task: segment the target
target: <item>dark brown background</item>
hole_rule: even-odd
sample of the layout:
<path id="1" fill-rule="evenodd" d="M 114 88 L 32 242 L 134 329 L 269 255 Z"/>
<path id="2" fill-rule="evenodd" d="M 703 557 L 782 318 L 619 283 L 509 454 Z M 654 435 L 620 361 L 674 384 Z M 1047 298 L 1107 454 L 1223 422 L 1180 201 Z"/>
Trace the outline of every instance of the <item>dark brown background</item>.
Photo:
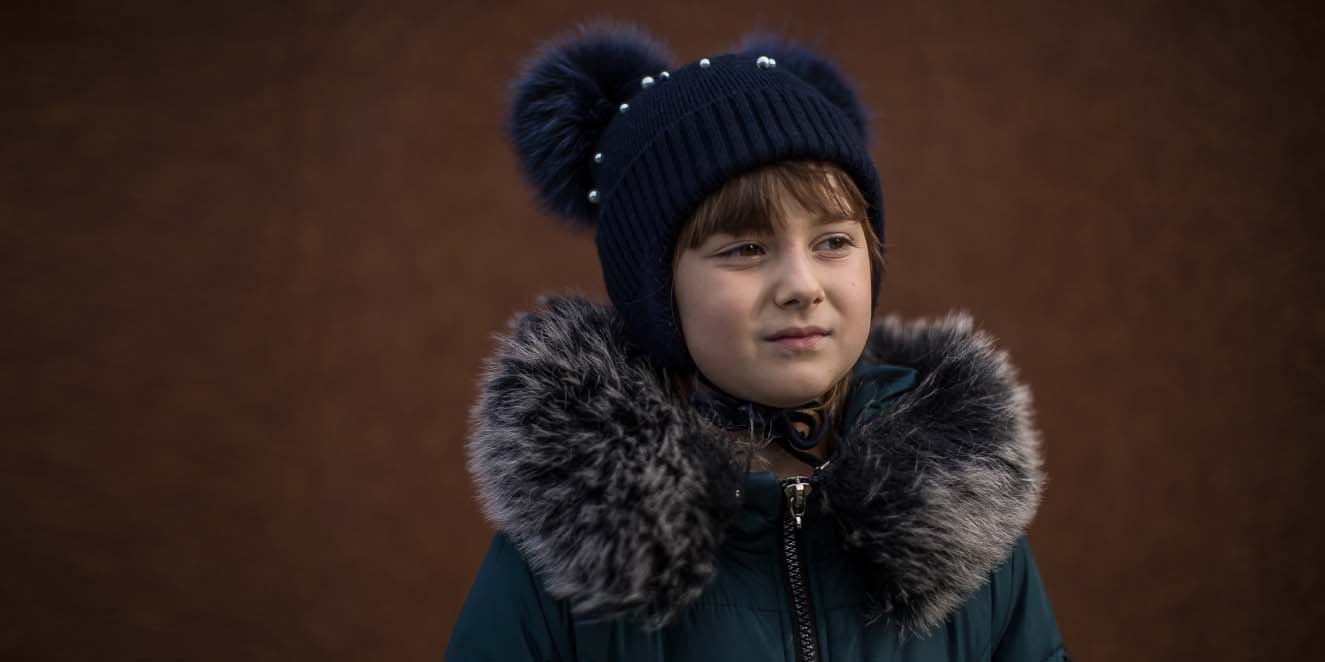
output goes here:
<path id="1" fill-rule="evenodd" d="M 538 3 L 303 3 L 180 9 L 179 3 L 143 2 L 131 10 L 49 5 L 0 9 L 0 141 L 4 330 L 0 658 L 9 659 L 438 659 L 490 534 L 474 503 L 462 455 L 474 377 L 494 331 L 542 292 L 603 293 L 592 242 L 537 213 L 500 130 L 506 83 L 535 45 L 590 16 L 640 20 L 686 62 L 727 47 L 753 26 L 815 42 L 848 72 L 877 116 L 873 149 L 886 186 L 892 272 L 882 307 L 912 317 L 965 307 L 1010 350 L 1035 392 L 1052 483 L 1031 537 L 1067 643 L 1080 660 L 1279 659 L 1311 657 L 1321 617 L 1321 519 L 1311 505 L 1322 465 L 1322 237 L 1319 20 L 1305 9 L 1243 5 L 1068 3 L 681 3 L 638 10 L 606 2 L 561 9 Z"/>

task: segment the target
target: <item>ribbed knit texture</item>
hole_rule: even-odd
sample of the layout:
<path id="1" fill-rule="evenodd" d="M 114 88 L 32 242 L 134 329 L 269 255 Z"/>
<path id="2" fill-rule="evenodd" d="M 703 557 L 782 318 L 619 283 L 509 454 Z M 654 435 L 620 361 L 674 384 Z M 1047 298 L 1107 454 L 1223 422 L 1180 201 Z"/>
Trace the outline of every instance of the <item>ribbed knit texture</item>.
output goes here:
<path id="1" fill-rule="evenodd" d="M 787 159 L 813 159 L 834 162 L 850 175 L 870 206 L 869 220 L 881 242 L 884 237 L 882 191 L 865 139 L 844 113 L 816 90 L 788 71 L 756 66 L 756 56 L 726 55 L 712 57 L 708 68 L 691 63 L 636 94 L 629 102 L 629 110 L 613 118 L 597 146 L 605 160 L 594 171 L 601 209 L 597 225 L 597 248 L 609 296 L 626 321 L 630 335 L 660 365 L 684 369 L 692 366 L 672 303 L 671 261 L 680 226 L 704 198 L 734 176 L 766 164 Z M 872 296 L 877 299 L 879 274 L 874 274 Z"/>

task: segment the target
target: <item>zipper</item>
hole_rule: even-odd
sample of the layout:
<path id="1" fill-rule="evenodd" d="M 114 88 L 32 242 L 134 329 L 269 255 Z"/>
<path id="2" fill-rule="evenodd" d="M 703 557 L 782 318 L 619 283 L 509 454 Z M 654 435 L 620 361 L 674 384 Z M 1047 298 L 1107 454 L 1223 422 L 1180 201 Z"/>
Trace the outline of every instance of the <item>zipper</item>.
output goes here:
<path id="1" fill-rule="evenodd" d="M 800 662 L 819 662 L 819 647 L 814 609 L 811 602 L 807 570 L 803 563 L 802 528 L 807 508 L 807 499 L 812 490 L 811 480 L 804 477 L 795 476 L 780 481 L 786 503 L 782 528 L 783 576 L 790 602 L 795 652 L 795 661 Z"/>

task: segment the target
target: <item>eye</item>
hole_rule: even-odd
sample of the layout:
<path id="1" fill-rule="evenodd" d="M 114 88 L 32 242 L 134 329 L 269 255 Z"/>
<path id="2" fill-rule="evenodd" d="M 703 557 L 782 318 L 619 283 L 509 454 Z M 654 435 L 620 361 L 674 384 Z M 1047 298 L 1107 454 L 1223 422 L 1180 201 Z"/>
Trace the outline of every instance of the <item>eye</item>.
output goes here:
<path id="1" fill-rule="evenodd" d="M 848 248 L 856 245 L 850 236 L 846 235 L 835 235 L 825 239 L 819 243 L 822 246 L 827 246 L 828 251 L 837 252 L 844 252 Z"/>
<path id="2" fill-rule="evenodd" d="M 755 243 L 749 242 L 740 244 L 717 255 L 720 257 L 756 257 L 764 252 L 762 247 Z"/>

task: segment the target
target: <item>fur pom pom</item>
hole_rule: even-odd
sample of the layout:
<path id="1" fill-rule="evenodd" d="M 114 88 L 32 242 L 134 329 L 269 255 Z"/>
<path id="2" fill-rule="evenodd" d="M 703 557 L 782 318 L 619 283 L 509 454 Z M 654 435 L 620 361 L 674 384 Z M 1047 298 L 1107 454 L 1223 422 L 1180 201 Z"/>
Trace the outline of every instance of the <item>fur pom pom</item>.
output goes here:
<path id="1" fill-rule="evenodd" d="M 855 91 L 846 79 L 834 65 L 809 49 L 768 34 L 756 34 L 745 37 L 736 50 L 741 53 L 753 56 L 766 55 L 776 60 L 777 68 L 789 71 L 817 90 L 844 113 L 857 129 L 862 140 L 868 143 L 868 114 Z"/>
<path id="2" fill-rule="evenodd" d="M 641 78 L 667 69 L 670 58 L 663 47 L 635 27 L 597 25 L 581 28 L 578 34 L 545 45 L 530 61 L 513 84 L 507 129 L 524 171 L 534 185 L 540 202 L 550 211 L 578 225 L 594 226 L 597 216 L 596 206 L 586 196 L 593 187 L 593 151 L 599 137 L 619 106 L 639 90 Z"/>

